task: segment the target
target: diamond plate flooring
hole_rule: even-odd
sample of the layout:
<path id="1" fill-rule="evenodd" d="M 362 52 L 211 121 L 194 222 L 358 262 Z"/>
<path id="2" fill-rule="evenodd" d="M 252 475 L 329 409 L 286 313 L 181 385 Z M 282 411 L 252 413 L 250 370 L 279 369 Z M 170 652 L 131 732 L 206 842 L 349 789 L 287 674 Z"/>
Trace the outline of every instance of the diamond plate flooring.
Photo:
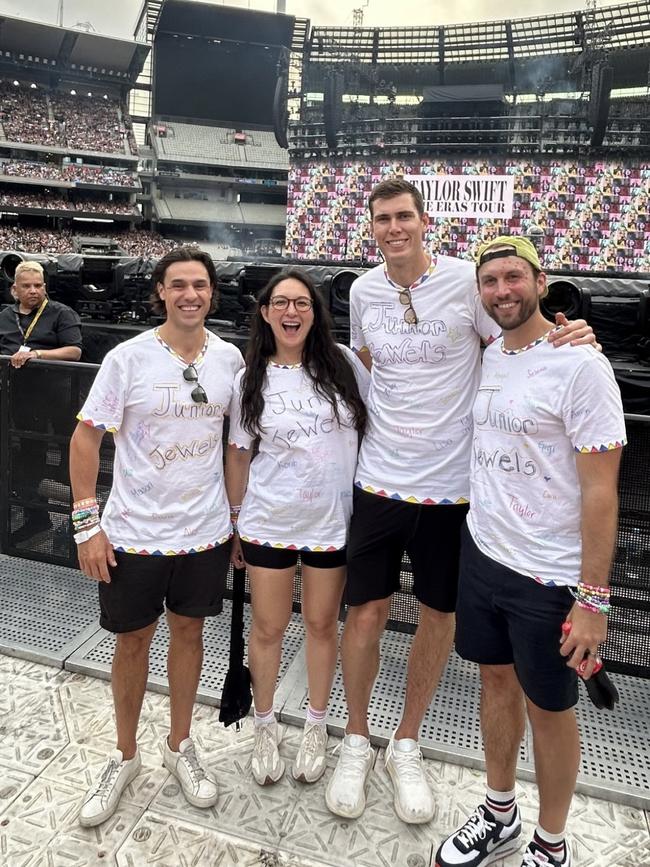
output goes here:
<path id="1" fill-rule="evenodd" d="M 324 805 L 324 788 L 335 763 L 338 738 L 330 736 L 327 772 L 322 782 L 310 787 L 295 782 L 288 773 L 275 787 L 256 787 L 249 773 L 253 723 L 248 719 L 239 733 L 218 724 L 218 709 L 205 703 L 196 706 L 194 735 L 199 751 L 219 778 L 220 794 L 216 807 L 202 811 L 187 805 L 174 779 L 161 766 L 161 744 L 167 730 L 168 698 L 157 692 L 146 693 L 139 736 L 144 769 L 127 789 L 113 818 L 97 829 L 81 829 L 76 821 L 82 796 L 114 742 L 110 685 L 104 680 L 0 654 L 0 863 L 9 867 L 188 867 L 347 867 L 429 867 L 434 848 L 442 837 L 459 824 L 483 797 L 485 781 L 481 769 L 428 758 L 425 766 L 438 800 L 433 820 L 426 826 L 406 826 L 396 818 L 391 805 L 391 787 L 380 748 L 368 784 L 368 805 L 362 820 L 342 820 L 330 814 Z M 577 793 L 568 825 L 575 867 L 650 867 L 650 831 L 647 814 L 640 810 Z M 532 833 L 538 807 L 533 783 L 517 782 L 526 836 Z M 289 725 L 280 750 L 288 765 L 297 749 L 301 729 Z M 517 867 L 521 859 L 511 855 L 501 867 Z"/>

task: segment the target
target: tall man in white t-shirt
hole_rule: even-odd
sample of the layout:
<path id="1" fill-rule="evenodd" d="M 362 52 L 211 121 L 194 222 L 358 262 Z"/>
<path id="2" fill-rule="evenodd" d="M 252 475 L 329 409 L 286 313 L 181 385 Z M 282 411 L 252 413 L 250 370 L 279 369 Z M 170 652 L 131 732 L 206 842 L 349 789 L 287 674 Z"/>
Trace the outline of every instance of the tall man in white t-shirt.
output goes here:
<path id="1" fill-rule="evenodd" d="M 574 709 L 578 697 L 576 667 L 588 678 L 594 670 L 599 644 L 605 640 L 609 605 L 608 579 L 617 531 L 617 477 L 625 429 L 620 393 L 608 360 L 589 346 L 575 346 L 556 353 L 546 339 L 553 328 L 538 307 L 547 285 L 534 246 L 525 238 L 500 237 L 479 248 L 477 273 L 482 305 L 503 330 L 503 336 L 485 351 L 480 384 L 473 412 L 470 512 L 462 540 L 457 612 L 456 650 L 464 658 L 481 664 L 481 722 L 487 770 L 487 796 L 465 823 L 438 848 L 435 867 L 482 867 L 518 849 L 521 821 L 515 800 L 515 769 L 527 713 L 532 730 L 540 806 L 537 830 L 524 855 L 522 867 L 569 867 L 572 856 L 563 836 L 580 760 L 580 744 Z"/>
<path id="2" fill-rule="evenodd" d="M 176 777 L 188 802 L 197 807 L 211 807 L 217 800 L 217 780 L 200 764 L 189 732 L 202 663 L 202 633 L 204 617 L 220 614 L 230 551 L 231 523 L 223 476 L 222 443 L 223 418 L 231 403 L 234 379 L 244 362 L 238 349 L 205 329 L 204 320 L 216 302 L 216 271 L 209 255 L 193 247 L 177 247 L 158 262 L 153 274 L 154 310 L 166 314 L 166 322 L 115 347 L 105 358 L 84 405 L 71 444 L 70 467 L 74 498 L 73 517 L 81 569 L 99 584 L 100 624 L 117 635 L 112 680 L 118 743 L 81 806 L 80 824 L 95 827 L 113 814 L 123 791 L 139 772 L 141 760 L 137 745 L 137 728 L 147 680 L 149 648 L 160 616 L 165 611 L 170 634 L 168 665 L 171 725 L 163 746 L 163 764 Z M 114 434 L 115 454 L 112 488 L 100 524 L 96 496 L 100 443 L 106 430 Z"/>
<path id="3" fill-rule="evenodd" d="M 369 202 L 373 233 L 386 262 L 356 279 L 350 297 L 351 346 L 371 370 L 368 428 L 360 449 L 349 542 L 346 598 L 349 608 L 342 643 L 342 662 L 349 718 L 339 760 L 326 792 L 328 809 L 343 817 L 359 817 L 365 808 L 365 782 L 375 757 L 369 742 L 368 707 L 379 664 L 379 641 L 388 617 L 393 592 L 399 589 L 400 564 L 406 550 L 412 565 L 413 592 L 420 602 L 418 626 L 409 658 L 403 716 L 386 750 L 386 767 L 393 781 L 395 810 L 404 822 L 421 823 L 430 820 L 434 812 L 433 796 L 427 781 L 418 744 L 419 729 L 447 659 L 453 638 L 461 526 L 468 510 L 471 439 L 471 409 L 480 381 L 480 339 L 489 344 L 500 332 L 479 302 L 472 263 L 451 257 L 432 258 L 422 244 L 428 221 L 420 191 L 404 180 L 388 180 L 374 187 Z M 579 335 L 565 328 L 550 337 L 560 343 Z"/>

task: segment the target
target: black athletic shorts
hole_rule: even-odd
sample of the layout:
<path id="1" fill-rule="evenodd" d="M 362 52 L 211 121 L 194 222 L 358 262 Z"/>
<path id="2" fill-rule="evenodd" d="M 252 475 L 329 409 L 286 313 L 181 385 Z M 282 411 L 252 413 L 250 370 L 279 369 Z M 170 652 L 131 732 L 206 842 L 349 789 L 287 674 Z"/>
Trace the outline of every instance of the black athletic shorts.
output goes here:
<path id="1" fill-rule="evenodd" d="M 346 565 L 346 548 L 330 551 L 315 552 L 311 551 L 300 551 L 292 549 L 274 547 L 247 542 L 242 539 L 241 544 L 246 565 L 269 569 L 285 569 L 296 566 L 299 555 L 303 566 L 322 569 L 337 568 Z"/>
<path id="2" fill-rule="evenodd" d="M 348 605 L 360 605 L 370 601 L 385 599 L 400 589 L 400 572 L 405 551 L 410 559 L 413 578 L 413 593 L 419 601 L 428 607 L 443 612 L 455 611 L 458 576 L 460 541 L 460 531 L 469 508 L 468 504 L 448 505 L 427 505 L 415 504 L 366 492 L 355 486 L 348 547 L 348 568 L 345 600 Z"/>
<path id="3" fill-rule="evenodd" d="M 135 631 L 156 622 L 165 609 L 182 616 L 199 618 L 216 615 L 221 612 L 229 564 L 231 542 L 227 541 L 221 545 L 202 552 L 167 556 L 133 554 L 115 551 L 117 567 L 109 567 L 111 583 L 99 582 L 100 624 L 104 629 L 116 633 Z"/>
<path id="4" fill-rule="evenodd" d="M 532 578 L 514 571 L 483 554 L 474 542 L 466 526 L 462 535 L 461 561 L 456 630 L 456 650 L 462 658 L 484 665 L 513 664 L 523 691 L 532 702 L 543 710 L 558 712 L 573 707 L 578 700 L 578 684 L 575 670 L 567 666 L 565 657 L 560 654 L 561 627 L 574 601 L 568 588 L 543 585 Z"/>

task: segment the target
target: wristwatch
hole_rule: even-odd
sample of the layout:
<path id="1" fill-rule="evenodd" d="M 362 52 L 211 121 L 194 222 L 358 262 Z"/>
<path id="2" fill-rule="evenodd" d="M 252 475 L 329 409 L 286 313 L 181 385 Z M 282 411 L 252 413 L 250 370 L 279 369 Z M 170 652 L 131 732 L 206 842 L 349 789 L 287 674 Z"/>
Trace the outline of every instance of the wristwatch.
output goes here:
<path id="1" fill-rule="evenodd" d="M 38 349 L 34 351 L 37 359 L 40 360 L 42 356 L 41 355 L 41 350 L 38 350 Z"/>

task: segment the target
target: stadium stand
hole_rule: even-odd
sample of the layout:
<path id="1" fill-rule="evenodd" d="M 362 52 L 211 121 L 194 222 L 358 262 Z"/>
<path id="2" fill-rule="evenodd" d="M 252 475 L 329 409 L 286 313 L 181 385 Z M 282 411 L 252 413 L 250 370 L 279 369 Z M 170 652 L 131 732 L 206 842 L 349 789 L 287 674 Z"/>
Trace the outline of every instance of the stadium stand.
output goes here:
<path id="1" fill-rule="evenodd" d="M 0 84 L 0 120 L 5 141 L 12 143 L 40 144 L 75 151 L 137 155 L 137 148 L 131 136 L 131 119 L 116 98 L 66 93 L 37 87 L 32 83 L 3 80 Z"/>
<path id="2" fill-rule="evenodd" d="M 165 128 L 164 136 L 154 132 L 152 136 L 152 145 L 159 159 L 201 163 L 209 165 L 236 166 L 249 166 L 254 168 L 279 169 L 287 170 L 289 165 L 288 153 L 277 145 L 272 132 L 261 130 L 237 130 L 233 128 L 161 121 L 153 124 L 154 128 Z M 245 137 L 242 143 L 237 143 L 234 136 L 239 133 Z"/>
<path id="3" fill-rule="evenodd" d="M 54 181 L 69 185 L 91 185 L 129 188 L 135 190 L 142 188 L 136 175 L 125 169 L 117 169 L 99 166 L 73 165 L 65 165 L 59 166 L 51 163 L 15 160 L 0 161 L 0 173 L 7 178 L 15 178 Z"/>
<path id="4" fill-rule="evenodd" d="M 70 229 L 52 230 L 19 226 L 11 227 L 0 224 L 0 250 L 13 250 L 28 253 L 68 253 L 77 251 L 79 233 Z M 133 229 L 109 235 L 105 232 L 84 229 L 83 236 L 107 242 L 112 242 L 128 255 L 148 257 L 161 256 L 178 244 L 178 240 L 165 238 L 156 232 L 144 229 Z"/>
<path id="5" fill-rule="evenodd" d="M 63 196 L 50 193 L 39 194 L 35 192 L 24 193 L 18 192 L 8 192 L 3 189 L 0 193 L 0 206 L 16 211 L 27 210 L 40 210 L 54 212 L 71 212 L 129 216 L 135 219 L 141 219 L 141 214 L 131 203 L 116 201 L 105 201 L 97 198 L 81 197 L 70 199 Z"/>

